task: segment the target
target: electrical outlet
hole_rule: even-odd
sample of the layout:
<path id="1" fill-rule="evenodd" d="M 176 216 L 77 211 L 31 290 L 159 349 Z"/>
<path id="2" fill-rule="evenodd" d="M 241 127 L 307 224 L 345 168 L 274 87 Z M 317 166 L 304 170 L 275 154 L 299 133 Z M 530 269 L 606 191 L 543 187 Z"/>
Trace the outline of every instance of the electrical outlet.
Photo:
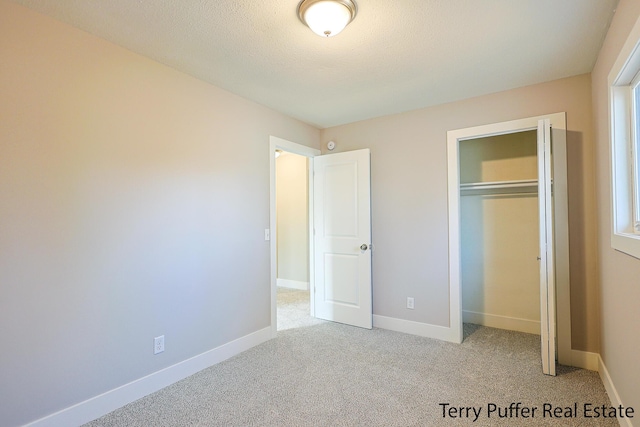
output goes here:
<path id="1" fill-rule="evenodd" d="M 414 298 L 412 297 L 407 297 L 407 309 L 414 309 Z"/>
<path id="2" fill-rule="evenodd" d="M 162 352 L 164 352 L 164 335 L 160 335 L 162 336 L 155 337 L 154 340 L 154 354 L 158 354 Z"/>

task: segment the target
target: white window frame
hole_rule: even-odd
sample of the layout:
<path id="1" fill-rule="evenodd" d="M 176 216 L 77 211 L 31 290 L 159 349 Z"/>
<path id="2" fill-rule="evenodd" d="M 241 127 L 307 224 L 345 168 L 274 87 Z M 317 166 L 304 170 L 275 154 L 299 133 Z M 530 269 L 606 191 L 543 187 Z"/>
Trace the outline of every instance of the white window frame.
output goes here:
<path id="1" fill-rule="evenodd" d="M 637 20 L 608 76 L 610 104 L 611 171 L 611 201 L 612 215 L 611 244 L 613 248 L 640 259 L 640 158 L 640 132 L 638 95 L 636 88 L 640 82 L 640 19 Z"/>
<path id="2" fill-rule="evenodd" d="M 632 182 L 631 186 L 633 194 L 633 233 L 640 235 L 640 70 L 631 83 L 632 97 L 632 109 L 631 116 L 632 128 L 630 154 L 630 160 L 632 171 Z"/>

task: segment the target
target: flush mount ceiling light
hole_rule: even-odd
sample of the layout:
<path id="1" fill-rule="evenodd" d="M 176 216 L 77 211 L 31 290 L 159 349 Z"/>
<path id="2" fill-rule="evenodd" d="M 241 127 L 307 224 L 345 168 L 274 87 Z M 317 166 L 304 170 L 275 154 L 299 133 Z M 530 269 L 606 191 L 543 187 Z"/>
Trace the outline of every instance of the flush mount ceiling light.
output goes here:
<path id="1" fill-rule="evenodd" d="M 339 33 L 355 18 L 357 11 L 357 6 L 354 0 L 302 0 L 298 6 L 298 15 L 301 21 L 307 25 L 314 33 L 324 37 L 332 37 Z"/>

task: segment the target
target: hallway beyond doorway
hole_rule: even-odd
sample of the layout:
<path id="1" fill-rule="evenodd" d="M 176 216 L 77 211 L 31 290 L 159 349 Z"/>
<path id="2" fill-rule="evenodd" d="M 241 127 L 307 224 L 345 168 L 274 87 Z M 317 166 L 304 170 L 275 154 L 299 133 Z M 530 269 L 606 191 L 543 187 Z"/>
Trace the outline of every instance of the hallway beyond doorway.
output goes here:
<path id="1" fill-rule="evenodd" d="M 310 326 L 324 323 L 325 321 L 311 317 L 310 314 L 310 295 L 309 291 L 281 287 L 277 287 L 277 330 L 280 331 L 290 329 Z"/>

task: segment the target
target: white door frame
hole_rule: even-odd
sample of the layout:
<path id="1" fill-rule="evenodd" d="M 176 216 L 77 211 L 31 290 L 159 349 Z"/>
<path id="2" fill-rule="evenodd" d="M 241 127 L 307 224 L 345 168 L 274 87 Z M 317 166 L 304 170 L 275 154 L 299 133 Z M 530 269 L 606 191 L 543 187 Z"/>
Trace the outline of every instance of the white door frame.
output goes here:
<path id="1" fill-rule="evenodd" d="M 569 269 L 567 179 L 566 130 L 566 120 L 565 113 L 555 113 L 547 115 L 451 131 L 447 132 L 448 174 L 449 263 L 450 315 L 450 327 L 452 334 L 461 343 L 463 338 L 460 245 L 459 141 L 537 129 L 539 119 L 550 119 L 552 129 L 554 180 L 554 216 L 565 220 L 555 221 L 556 280 L 558 363 L 572 366 L 570 294 Z"/>
<path id="2" fill-rule="evenodd" d="M 277 233 L 275 232 L 277 228 L 276 217 L 276 169 L 275 156 L 276 150 L 280 150 L 304 156 L 310 159 L 321 154 L 320 150 L 316 149 L 279 138 L 274 136 L 270 136 L 270 146 L 269 150 L 270 162 L 270 220 L 269 225 L 270 231 L 270 273 L 271 295 L 271 331 L 272 337 L 276 337 L 277 333 Z M 309 214 L 309 276 L 310 290 L 313 296 L 314 282 L 313 217 L 313 161 L 308 161 L 309 169 L 309 186 L 308 190 Z M 310 298 L 310 304 L 311 316 L 314 316 L 314 298 Z"/>

